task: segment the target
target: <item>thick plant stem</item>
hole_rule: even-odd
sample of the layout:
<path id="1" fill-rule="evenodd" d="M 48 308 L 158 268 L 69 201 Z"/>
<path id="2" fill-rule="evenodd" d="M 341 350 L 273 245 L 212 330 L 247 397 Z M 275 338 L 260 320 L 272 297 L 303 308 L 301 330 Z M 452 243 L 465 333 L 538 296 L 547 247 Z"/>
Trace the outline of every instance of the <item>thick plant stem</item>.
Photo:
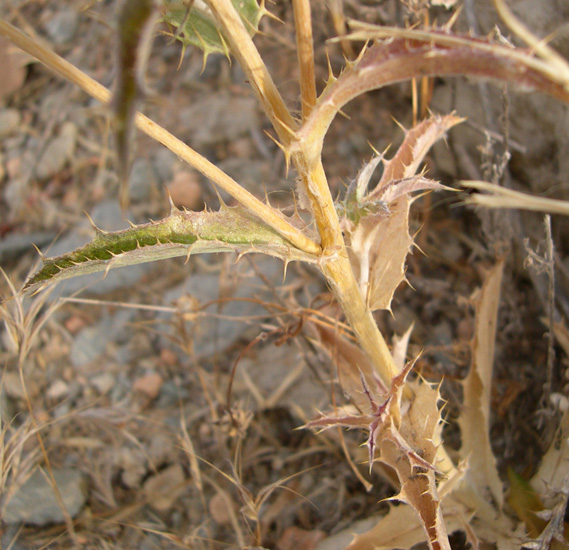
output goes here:
<path id="1" fill-rule="evenodd" d="M 299 143 L 299 153 L 292 156 L 302 180 L 303 187 L 309 198 L 321 238 L 323 252 L 321 268 L 361 346 L 368 354 L 376 367 L 379 375 L 385 385 L 389 386 L 390 381 L 398 372 L 388 347 L 380 332 L 369 308 L 365 303 L 348 257 L 341 228 L 325 173 L 320 159 L 313 165 L 306 165 L 306 156 L 303 150 L 303 144 Z M 309 0 L 293 0 L 300 78 L 303 121 L 309 116 L 316 104 L 316 96 L 311 16 Z"/>
<path id="2" fill-rule="evenodd" d="M 276 210 L 265 204 L 246 190 L 211 162 L 147 117 L 138 113 L 135 119 L 137 127 L 151 137 L 165 146 L 196 169 L 247 208 L 258 217 L 287 239 L 298 248 L 310 254 L 319 255 L 320 247 L 290 223 Z M 108 104 L 111 98 L 110 91 L 93 79 L 37 41 L 32 39 L 13 26 L 4 21 L 0 20 L 0 35 L 6 36 L 11 42 L 37 59 L 60 76 L 72 82 L 91 96 L 103 103 Z"/>
<path id="3" fill-rule="evenodd" d="M 368 354 L 373 362 L 384 384 L 389 387 L 391 380 L 398 372 L 389 349 L 361 293 L 348 256 L 337 214 L 321 163 L 320 161 L 313 167 L 305 171 L 308 180 L 306 188 L 320 199 L 311 199 L 315 209 L 315 218 L 321 235 L 323 252 L 321 263 L 321 268 L 361 346 Z"/>
<path id="4" fill-rule="evenodd" d="M 347 255 L 337 253 L 327 258 L 323 257 L 321 261 L 321 268 L 339 303 L 343 310 L 350 325 L 354 332 L 361 347 L 371 358 L 384 385 L 388 388 L 393 377 L 399 373 L 388 347 L 376 323 L 370 310 L 365 303 L 356 281 Z"/>

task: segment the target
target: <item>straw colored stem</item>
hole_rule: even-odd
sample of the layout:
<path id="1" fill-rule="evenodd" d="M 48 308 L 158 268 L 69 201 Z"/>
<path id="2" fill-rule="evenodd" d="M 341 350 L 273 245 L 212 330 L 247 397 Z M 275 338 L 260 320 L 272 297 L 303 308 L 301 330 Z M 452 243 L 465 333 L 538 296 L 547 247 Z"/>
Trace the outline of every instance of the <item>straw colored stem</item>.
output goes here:
<path id="1" fill-rule="evenodd" d="M 494 0 L 495 7 L 500 16 L 509 29 L 533 49 L 533 50 L 540 58 L 546 62 L 553 71 L 555 73 L 564 80 L 566 89 L 569 89 L 569 63 L 543 40 L 539 39 L 517 19 L 513 13 L 506 4 L 504 0 Z"/>
<path id="2" fill-rule="evenodd" d="M 311 16 L 310 4 L 308 0 L 293 0 L 293 5 L 296 35 L 297 50 L 300 70 L 300 86 L 301 92 L 302 114 L 303 121 L 309 116 L 316 102 L 316 93 L 314 63 L 314 55 Z"/>
<path id="3" fill-rule="evenodd" d="M 463 186 L 490 193 L 489 195 L 479 194 L 474 194 L 470 196 L 467 202 L 490 208 L 498 208 L 517 209 L 535 211 L 569 216 L 569 201 L 558 200 L 535 196 L 508 189 L 483 181 L 462 181 L 459 183 Z"/>
<path id="4" fill-rule="evenodd" d="M 339 222 L 321 162 L 319 162 L 313 167 L 302 167 L 301 173 L 306 180 L 306 188 L 314 208 L 315 217 L 321 235 L 323 252 L 320 266 L 361 346 L 372 360 L 382 381 L 388 386 L 398 371 L 387 345 L 361 293 L 348 256 Z"/>

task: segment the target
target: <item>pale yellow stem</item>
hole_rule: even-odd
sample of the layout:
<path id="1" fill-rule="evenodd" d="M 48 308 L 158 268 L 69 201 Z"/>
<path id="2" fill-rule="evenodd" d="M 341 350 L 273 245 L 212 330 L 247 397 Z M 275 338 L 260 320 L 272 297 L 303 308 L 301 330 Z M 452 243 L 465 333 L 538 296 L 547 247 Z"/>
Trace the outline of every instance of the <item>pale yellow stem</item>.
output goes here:
<path id="1" fill-rule="evenodd" d="M 308 0 L 293 0 L 294 15 L 298 58 L 299 62 L 302 115 L 303 120 L 309 116 L 316 102 L 316 92 L 314 62 L 314 55 L 311 16 L 310 4 Z"/>
<path id="2" fill-rule="evenodd" d="M 353 60 L 355 57 L 354 50 L 351 42 L 344 37 L 347 34 L 346 19 L 343 12 L 343 0 L 328 0 L 328 6 L 331 16 L 334 29 L 339 38 L 344 56 L 349 60 Z"/>
<path id="3" fill-rule="evenodd" d="M 135 120 L 137 127 L 145 133 L 168 148 L 185 161 L 195 168 L 297 247 L 307 253 L 318 255 L 321 250 L 319 246 L 288 222 L 284 218 L 278 211 L 268 206 L 246 190 L 211 162 L 147 117 L 138 113 Z M 37 40 L 32 39 L 16 28 L 5 21 L 0 20 L 0 35 L 3 35 L 20 48 L 39 60 L 57 74 L 70 81 L 82 89 L 91 96 L 103 103 L 108 104 L 111 98 L 111 92 L 99 83 L 59 56 Z"/>
<path id="4" fill-rule="evenodd" d="M 386 386 L 390 385 L 391 379 L 400 372 L 393 360 L 391 353 L 361 293 L 348 256 L 337 214 L 327 183 L 322 164 L 319 162 L 307 172 L 307 186 L 310 192 L 318 196 L 320 200 L 312 199 L 313 205 L 322 240 L 323 253 L 320 266 L 361 346 L 367 353 L 375 365 L 379 375 Z"/>

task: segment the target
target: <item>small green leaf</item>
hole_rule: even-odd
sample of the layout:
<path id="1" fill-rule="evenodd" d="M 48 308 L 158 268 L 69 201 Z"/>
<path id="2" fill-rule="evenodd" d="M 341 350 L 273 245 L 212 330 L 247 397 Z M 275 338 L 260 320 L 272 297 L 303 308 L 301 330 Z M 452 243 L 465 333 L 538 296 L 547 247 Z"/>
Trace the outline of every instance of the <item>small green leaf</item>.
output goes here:
<path id="1" fill-rule="evenodd" d="M 164 13 L 162 20 L 171 26 L 174 30 L 167 33 L 182 42 L 184 51 L 190 45 L 200 48 L 204 53 L 204 65 L 210 53 L 220 53 L 227 56 L 229 52 L 229 43 L 218 28 L 211 12 L 202 0 L 186 0 L 182 2 L 178 0 L 163 0 Z M 267 12 L 264 7 L 264 2 L 259 3 L 255 0 L 231 0 L 234 6 L 252 37 L 258 30 L 259 21 Z"/>

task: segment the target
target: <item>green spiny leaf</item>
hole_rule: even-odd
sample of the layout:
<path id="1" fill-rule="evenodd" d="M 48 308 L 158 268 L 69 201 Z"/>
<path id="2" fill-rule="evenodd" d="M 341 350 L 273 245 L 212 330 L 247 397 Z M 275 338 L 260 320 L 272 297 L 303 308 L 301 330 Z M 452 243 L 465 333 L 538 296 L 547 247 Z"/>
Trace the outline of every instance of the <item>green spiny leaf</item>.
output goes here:
<path id="1" fill-rule="evenodd" d="M 294 260 L 316 262 L 317 258 L 300 251 L 271 228 L 240 207 L 231 208 L 225 207 L 218 212 L 203 212 L 183 211 L 173 208 L 171 214 L 163 220 L 135 226 L 125 230 L 114 232 L 106 232 L 96 228 L 94 238 L 86 245 L 61 256 L 43 259 L 43 267 L 24 284 L 23 291 L 35 291 L 50 283 L 81 275 L 108 270 L 114 268 L 179 256 L 188 256 L 194 253 L 229 252 L 234 251 L 241 253 L 260 252 L 280 258 L 286 262 Z"/>
<path id="2" fill-rule="evenodd" d="M 204 53 L 204 65 L 210 53 L 220 53 L 227 56 L 229 52 L 229 43 L 218 28 L 211 12 L 202 0 L 163 0 L 164 13 L 162 20 L 174 28 L 174 32 L 167 33 L 181 42 L 184 50 L 191 45 L 200 48 Z M 267 12 L 264 7 L 264 2 L 259 3 L 255 0 L 231 0 L 234 6 L 252 37 L 258 30 L 259 21 Z"/>

